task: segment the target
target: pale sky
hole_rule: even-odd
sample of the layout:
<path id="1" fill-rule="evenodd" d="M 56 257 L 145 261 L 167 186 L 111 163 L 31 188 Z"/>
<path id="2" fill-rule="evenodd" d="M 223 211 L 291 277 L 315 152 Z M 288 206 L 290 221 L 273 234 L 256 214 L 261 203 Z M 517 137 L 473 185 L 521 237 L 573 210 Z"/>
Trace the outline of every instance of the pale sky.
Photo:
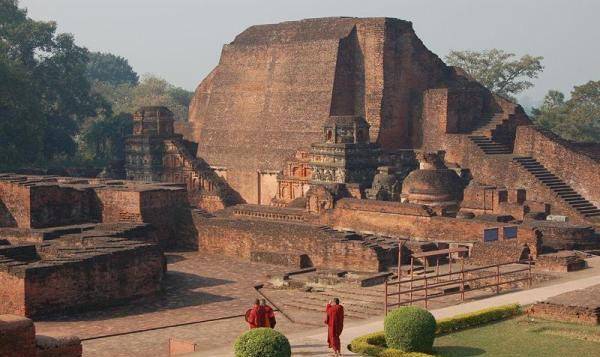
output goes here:
<path id="1" fill-rule="evenodd" d="M 78 43 L 94 51 L 103 51 L 125 56 L 138 74 L 151 73 L 164 78 L 176 85 L 192 90 L 218 62 L 222 45 L 232 41 L 236 35 L 251 25 L 326 16 L 391 17 L 412 21 L 417 34 L 428 48 L 442 58 L 451 50 L 476 50 L 499 48 L 521 55 L 526 53 L 544 56 L 545 71 L 535 82 L 535 87 L 519 96 L 524 106 L 539 101 L 549 89 L 557 89 L 567 93 L 576 85 L 592 80 L 600 80 L 600 0 L 337 0 L 145 0 L 21 0 L 20 5 L 28 8 L 30 17 L 40 20 L 56 20 L 60 31 L 73 33 Z"/>

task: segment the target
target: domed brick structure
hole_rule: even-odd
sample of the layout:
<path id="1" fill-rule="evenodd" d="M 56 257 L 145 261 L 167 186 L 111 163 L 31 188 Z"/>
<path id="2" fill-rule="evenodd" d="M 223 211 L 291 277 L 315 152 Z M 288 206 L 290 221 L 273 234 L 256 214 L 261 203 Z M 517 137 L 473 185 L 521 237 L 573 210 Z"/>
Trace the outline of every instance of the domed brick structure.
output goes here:
<path id="1" fill-rule="evenodd" d="M 420 169 L 411 172 L 403 181 L 401 198 L 402 202 L 424 204 L 432 207 L 436 207 L 448 211 L 455 211 L 458 203 L 462 198 L 463 186 L 459 176 L 452 170 L 446 169 L 443 165 L 443 153 L 419 153 Z"/>

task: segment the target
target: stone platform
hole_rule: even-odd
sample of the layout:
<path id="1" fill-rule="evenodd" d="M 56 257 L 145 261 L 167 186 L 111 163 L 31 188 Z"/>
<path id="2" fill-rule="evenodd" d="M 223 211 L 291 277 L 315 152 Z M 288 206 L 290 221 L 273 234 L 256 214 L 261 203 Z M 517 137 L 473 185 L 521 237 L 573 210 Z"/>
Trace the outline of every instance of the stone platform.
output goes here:
<path id="1" fill-rule="evenodd" d="M 600 324 L 600 284 L 583 289 L 569 292 L 550 298 L 543 302 L 537 303 L 530 308 L 529 313 L 531 316 L 546 319 L 585 324 L 596 325 Z"/>

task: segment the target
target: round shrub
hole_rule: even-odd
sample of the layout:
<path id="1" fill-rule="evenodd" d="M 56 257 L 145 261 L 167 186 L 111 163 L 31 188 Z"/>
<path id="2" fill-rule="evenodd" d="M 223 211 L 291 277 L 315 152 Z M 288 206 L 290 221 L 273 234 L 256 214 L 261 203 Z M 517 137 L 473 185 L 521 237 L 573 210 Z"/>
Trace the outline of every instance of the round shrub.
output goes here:
<path id="1" fill-rule="evenodd" d="M 407 352 L 431 352 L 435 336 L 436 326 L 436 320 L 430 312 L 421 308 L 412 306 L 398 308 L 394 310 L 386 316 L 384 323 L 385 340 L 388 347 Z"/>
<path id="2" fill-rule="evenodd" d="M 235 355 L 237 357 L 291 357 L 291 348 L 288 340 L 284 335 L 277 331 L 269 328 L 256 328 L 248 331 L 238 337 L 234 345 Z"/>

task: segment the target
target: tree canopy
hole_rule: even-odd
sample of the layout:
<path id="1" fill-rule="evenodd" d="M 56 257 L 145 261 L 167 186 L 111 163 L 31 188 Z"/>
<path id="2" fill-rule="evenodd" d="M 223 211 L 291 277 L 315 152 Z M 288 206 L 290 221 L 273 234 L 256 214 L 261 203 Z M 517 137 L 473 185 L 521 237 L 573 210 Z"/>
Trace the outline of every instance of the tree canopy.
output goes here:
<path id="1" fill-rule="evenodd" d="M 188 113 L 188 109 L 193 93 L 182 88 L 173 85 L 163 79 L 153 75 L 144 75 L 138 85 L 123 84 L 115 86 L 107 83 L 100 82 L 94 83 L 94 91 L 106 99 L 112 106 L 113 113 L 134 113 L 140 106 L 153 106 L 157 105 L 166 106 L 174 113 L 176 120 L 187 120 Z"/>
<path id="2" fill-rule="evenodd" d="M 532 110 L 533 118 L 534 122 L 542 127 L 552 131 L 563 138 L 576 141 L 587 142 L 595 142 L 600 143 L 600 81 L 590 81 L 582 85 L 574 87 L 570 99 L 565 101 L 565 95 L 558 91 L 552 90 L 547 93 L 541 106 Z"/>
<path id="3" fill-rule="evenodd" d="M 88 52 L 85 48 L 76 45 L 71 34 L 56 34 L 56 24 L 52 22 L 35 21 L 29 18 L 25 9 L 19 9 L 17 0 L 0 0 L 0 144 L 1 166 L 8 167 L 43 160 L 50 160 L 74 154 L 77 147 L 74 140 L 80 124 L 85 118 L 96 114 L 97 109 L 103 106 L 104 102 L 90 91 L 90 84 L 85 75 Z"/>
<path id="4" fill-rule="evenodd" d="M 91 52 L 89 55 L 89 60 L 86 69 L 86 75 L 89 80 L 93 81 L 97 81 L 112 85 L 120 85 L 122 84 L 137 85 L 139 79 L 138 75 L 129 64 L 128 60 L 126 58 L 109 53 Z"/>
<path id="5" fill-rule="evenodd" d="M 543 57 L 539 56 L 532 56 L 527 54 L 516 60 L 515 54 L 506 52 L 499 49 L 492 49 L 484 51 L 451 51 L 446 57 L 446 62 L 450 65 L 460 67 L 472 77 L 494 93 L 513 99 L 515 95 L 533 86 L 531 80 L 537 78 L 544 68 L 542 64 Z"/>

